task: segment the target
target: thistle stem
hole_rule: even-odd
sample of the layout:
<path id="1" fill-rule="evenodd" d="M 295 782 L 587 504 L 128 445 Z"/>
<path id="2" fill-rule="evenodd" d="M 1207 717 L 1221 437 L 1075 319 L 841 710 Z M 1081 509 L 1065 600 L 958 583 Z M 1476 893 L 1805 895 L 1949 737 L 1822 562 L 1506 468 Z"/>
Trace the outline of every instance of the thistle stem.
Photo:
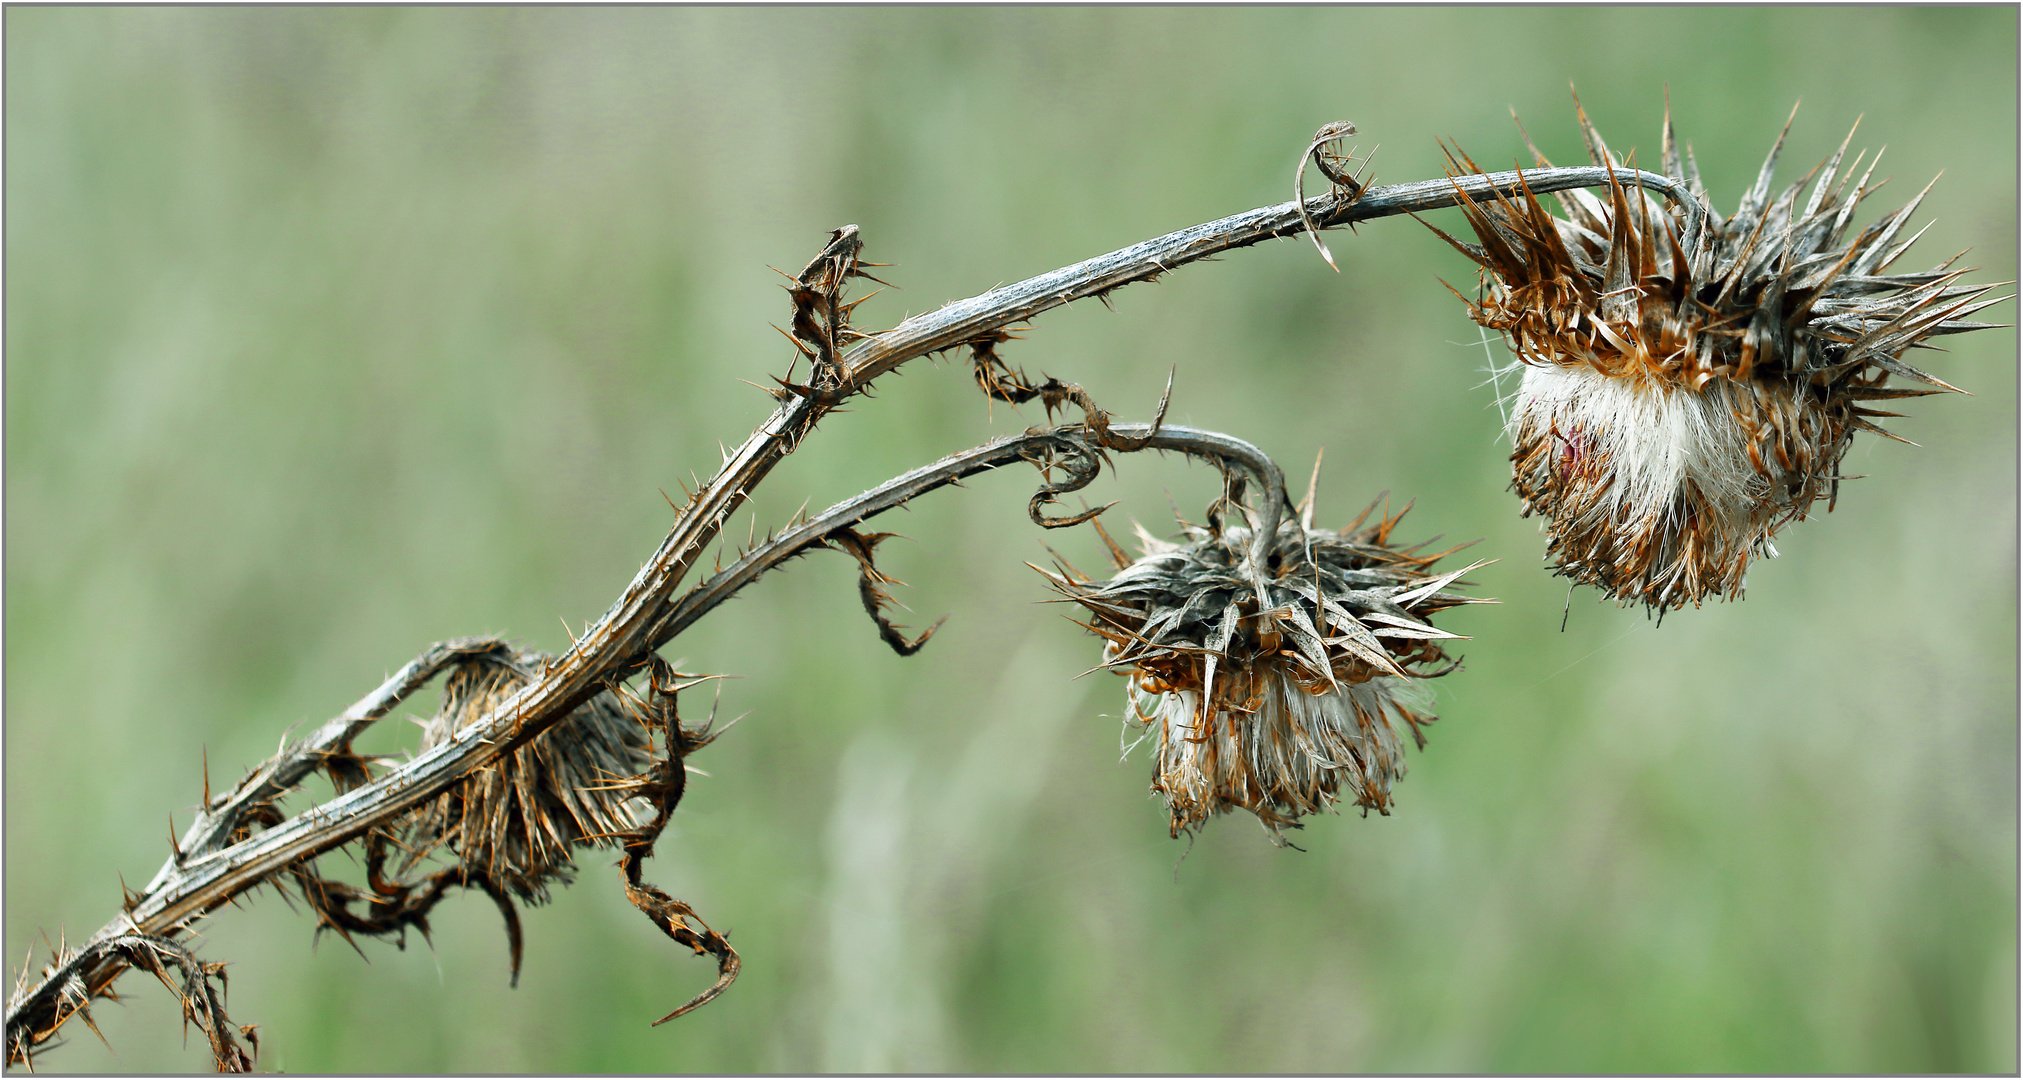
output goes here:
<path id="1" fill-rule="evenodd" d="M 1126 284 L 1154 279 L 1178 267 L 1226 251 L 1304 232 L 1299 203 L 1290 201 L 1183 229 L 969 298 L 912 318 L 849 349 L 843 360 L 852 377 L 874 378 L 911 358 L 960 346 L 970 340 L 1079 299 L 1105 295 Z M 1477 201 L 1494 193 L 1517 197 L 1527 186 L 1534 194 L 1616 183 L 1659 191 L 1695 218 L 1709 212 L 1679 181 L 1647 171 L 1581 166 L 1469 175 L 1370 188 L 1352 202 L 1329 193 L 1304 201 L 1316 228 L 1330 228 L 1393 216 L 1458 206 L 1462 195 Z"/>
<path id="2" fill-rule="evenodd" d="M 920 496 L 963 479 L 1029 458 L 1030 452 L 1075 437 L 1082 425 L 1066 426 L 1001 437 L 911 471 L 843 502 L 757 545 L 732 564 L 688 591 L 653 632 L 670 640 L 773 568 L 823 543 L 826 536 L 858 524 Z M 1267 490 L 1261 522 L 1280 520 L 1284 498 L 1282 472 L 1264 452 L 1248 442 L 1220 433 L 1176 425 L 1114 424 L 1108 430 L 1118 438 L 1135 443 L 1134 449 L 1177 452 L 1222 466 L 1234 461 L 1254 473 Z"/>

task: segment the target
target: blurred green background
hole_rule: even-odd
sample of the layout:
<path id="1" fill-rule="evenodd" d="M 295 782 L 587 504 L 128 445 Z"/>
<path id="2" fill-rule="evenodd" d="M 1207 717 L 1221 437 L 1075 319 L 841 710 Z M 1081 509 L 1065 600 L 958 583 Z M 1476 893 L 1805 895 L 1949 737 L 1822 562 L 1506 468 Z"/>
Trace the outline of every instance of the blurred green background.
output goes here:
<path id="1" fill-rule="evenodd" d="M 1354 119 L 1381 183 L 1440 176 L 1440 137 L 1496 169 L 1522 154 L 1510 107 L 1555 160 L 1580 161 L 1569 81 L 1614 146 L 1655 155 L 1665 93 L 1725 214 L 1801 97 L 1781 177 L 1795 180 L 1865 115 L 1855 146 L 1888 146 L 1870 219 L 1946 172 L 1921 213 L 1920 267 L 1968 247 L 1984 281 L 2017 276 L 2017 11 L 1984 9 L 82 9 L 9 7 L 6 15 L 6 949 L 12 965 L 55 934 L 88 936 L 158 867 L 199 796 L 204 759 L 219 786 L 440 638 L 495 631 L 550 650 L 608 606 L 671 521 L 661 493 L 710 470 L 770 409 L 755 383 L 786 366 L 779 268 L 798 269 L 837 224 L 856 222 L 897 286 L 859 310 L 869 327 L 1151 236 L 1287 197 L 1298 150 L 1322 122 Z M 2015 1071 L 2017 1067 L 2017 335 L 2005 329 L 1952 339 L 1926 366 L 1976 395 L 1918 400 L 1893 427 L 1923 449 L 1862 438 L 1838 510 L 1791 528 L 1736 602 L 1650 620 L 1577 591 L 1542 570 L 1537 523 L 1516 517 L 1485 344 L 1439 279 L 1469 287 L 1466 262 L 1408 219 L 1334 236 L 1338 275 L 1303 242 L 1273 243 L 1047 316 L 1005 355 L 1142 419 L 1175 368 L 1174 419 L 1251 438 L 1301 478 L 1322 446 L 1321 519 L 1339 526 L 1380 492 L 1420 500 L 1402 534 L 1483 540 L 1479 591 L 1505 602 L 1454 613 L 1468 669 L 1439 683 L 1440 720 L 1388 818 L 1320 817 L 1284 852 L 1247 817 L 1216 820 L 1196 844 L 1170 840 L 1141 755 L 1118 763 L 1119 680 L 1091 674 L 1097 645 L 1042 601 L 1043 538 L 1093 569 L 1095 538 L 1033 529 L 1022 469 L 917 503 L 884 557 L 918 626 L 951 615 L 921 656 L 895 658 L 862 616 L 848 560 L 819 553 L 764 581 L 666 650 L 690 669 L 732 673 L 721 707 L 751 716 L 710 749 L 647 875 L 733 934 L 746 974 L 700 1014 L 647 1027 L 711 977 L 627 906 L 606 852 L 579 858 L 582 880 L 530 914 L 523 985 L 510 991 L 498 914 L 475 893 L 438 909 L 434 947 L 364 943 L 370 964 L 267 892 L 205 926 L 203 954 L 230 962 L 233 1019 L 261 1024 L 263 1066 L 296 1071 Z M 1042 416 L 987 406 L 961 363 L 920 361 L 822 428 L 755 499 L 760 528 Z M 96 1010 L 112 1051 L 80 1027 L 39 1065 L 56 1070 L 202 1070 L 209 1056 L 153 981 L 130 974 L 128 1003 Z M 1086 492 L 1160 533 L 1215 492 L 1208 470 L 1140 456 Z M 389 721 L 373 748 L 412 746 L 413 726 Z"/>

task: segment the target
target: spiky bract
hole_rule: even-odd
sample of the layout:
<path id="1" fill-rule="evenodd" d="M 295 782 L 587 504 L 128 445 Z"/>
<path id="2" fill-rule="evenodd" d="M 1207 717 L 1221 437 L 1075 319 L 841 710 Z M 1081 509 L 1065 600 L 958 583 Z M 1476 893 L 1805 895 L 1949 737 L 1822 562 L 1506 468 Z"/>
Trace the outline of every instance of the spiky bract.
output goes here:
<path id="1" fill-rule="evenodd" d="M 1402 514 L 1363 528 L 1327 533 L 1290 520 L 1279 529 L 1261 574 L 1247 572 L 1250 529 L 1185 526 L 1183 543 L 1162 542 L 1139 530 L 1146 553 L 1107 582 L 1093 582 L 1064 564 L 1050 579 L 1061 593 L 1088 611 L 1088 627 L 1105 640 L 1104 665 L 1128 677 L 1126 724 L 1156 739 L 1154 784 L 1169 805 L 1173 835 L 1232 808 L 1252 811 L 1279 840 L 1281 828 L 1336 803 L 1342 788 L 1357 805 L 1388 814 L 1391 784 L 1405 774 L 1401 737 L 1407 731 L 1423 747 L 1423 726 L 1434 721 L 1415 682 L 1452 671 L 1441 644 L 1458 636 L 1431 627 L 1426 615 L 1475 600 L 1443 590 L 1480 563 L 1440 576 L 1427 571 L 1441 555 L 1390 546 L 1390 531 Z"/>
<path id="2" fill-rule="evenodd" d="M 1534 194 L 1461 204 L 1480 245 L 1442 235 L 1482 268 L 1482 290 L 1467 306 L 1474 321 L 1503 335 L 1525 372 L 1507 425 L 1513 441 L 1513 483 L 1526 513 L 1550 518 L 1547 557 L 1562 575 L 1659 610 L 1742 593 L 1746 568 L 1779 530 L 1824 497 L 1833 507 L 1842 457 L 1857 430 L 1889 435 L 1872 418 L 1895 416 L 1864 403 L 1956 389 L 1900 359 L 1930 337 L 1984 327 L 1964 317 L 1990 304 L 1989 286 L 1961 284 L 1952 260 L 1924 273 L 1885 273 L 1916 240 L 1900 235 L 1924 195 L 1846 238 L 1854 209 L 1874 189 L 1860 159 L 1842 171 L 1846 141 L 1820 169 L 1808 198 L 1798 202 L 1811 173 L 1772 199 L 1771 179 L 1782 135 L 1732 218 L 1689 214 L 1639 189 L 1612 183 L 1605 200 L 1582 190 L 1556 194 L 1565 217 L 1551 217 Z M 1681 158 L 1668 114 L 1662 136 L 1663 169 L 1708 205 L 1690 147 Z M 1621 168 L 1583 112 L 1578 115 L 1594 164 Z M 1464 154 L 1450 157 L 1456 171 L 1480 172 Z M 1889 387 L 1892 374 L 1935 389 Z"/>

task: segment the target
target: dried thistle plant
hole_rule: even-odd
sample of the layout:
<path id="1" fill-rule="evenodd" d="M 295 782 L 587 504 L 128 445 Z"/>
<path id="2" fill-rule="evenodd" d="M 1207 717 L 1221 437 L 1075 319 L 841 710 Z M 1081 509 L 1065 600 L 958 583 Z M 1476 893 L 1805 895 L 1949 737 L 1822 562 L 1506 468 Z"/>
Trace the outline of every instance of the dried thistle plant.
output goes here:
<path id="1" fill-rule="evenodd" d="M 1392 544 L 1391 533 L 1406 510 L 1364 525 L 1374 505 L 1340 532 L 1313 529 L 1311 491 L 1298 518 L 1279 525 L 1268 544 L 1256 545 L 1257 526 L 1225 524 L 1212 506 L 1209 527 L 1182 522 L 1184 543 L 1162 541 L 1139 529 L 1144 554 L 1134 561 L 1110 544 L 1117 574 L 1095 582 L 1062 560 L 1047 579 L 1064 597 L 1086 610 L 1088 628 L 1104 640 L 1103 666 L 1127 676 L 1125 727 L 1155 741 L 1153 790 L 1168 802 L 1173 836 L 1230 809 L 1250 810 L 1281 845 L 1284 827 L 1300 828 L 1299 818 L 1334 806 L 1343 787 L 1356 806 L 1389 814 L 1392 784 L 1404 776 L 1403 734 L 1425 747 L 1424 726 L 1433 722 L 1420 681 L 1455 671 L 1442 644 L 1459 636 L 1433 627 L 1426 617 L 1446 608 L 1485 601 L 1443 591 L 1482 562 L 1436 576 L 1427 570 L 1452 550 L 1429 555 Z"/>
<path id="2" fill-rule="evenodd" d="M 1027 513 L 1046 529 L 1092 521 L 1105 507 L 1051 518 L 1045 508 L 1092 481 L 1114 452 L 1177 451 L 1222 469 L 1225 495 L 1178 545 L 1149 540 L 1145 555 L 1100 584 L 1064 566 L 1054 583 L 1105 640 L 1105 664 L 1130 674 L 1133 722 L 1158 734 L 1157 780 L 1178 831 L 1240 806 L 1274 834 L 1345 796 L 1382 813 L 1403 770 L 1401 742 L 1431 720 L 1411 688 L 1452 668 L 1430 614 L 1472 600 L 1445 590 L 1470 569 L 1433 574 L 1434 556 L 1391 544 L 1395 515 L 1333 534 L 1312 528 L 1312 495 L 1290 516 L 1281 470 L 1253 445 L 1223 434 L 1164 424 L 1165 398 L 1151 424 L 1116 424 L 1081 385 L 1026 379 L 995 352 L 1037 314 L 1269 239 L 1461 204 L 1485 241 L 1461 246 L 1496 271 L 1552 270 L 1476 305 L 1521 341 L 1585 343 L 1582 364 L 1608 375 L 1604 340 L 1627 358 L 1616 367 L 1670 372 L 1675 334 L 1643 290 L 1663 286 L 1693 334 L 1692 393 L 1732 383 L 1771 403 L 1724 388 L 1731 409 L 1760 408 L 1753 458 L 1805 465 L 1791 505 L 1827 476 L 1839 452 L 1799 447 L 1821 409 L 1833 424 L 1864 426 L 1854 402 L 1915 392 L 1885 389 L 1862 365 L 1917 378 L 1896 356 L 1925 335 L 1961 329 L 1976 296 L 1950 273 L 1884 276 L 1905 211 L 1861 236 L 1836 265 L 1822 265 L 1853 201 L 1836 189 L 1792 216 L 1792 197 L 1746 202 L 1748 229 L 1708 221 L 1696 181 L 1617 167 L 1593 137 L 1598 165 L 1367 187 L 1339 147 L 1354 125 L 1326 125 L 1304 151 L 1333 184 L 1329 193 L 1201 224 L 950 304 L 876 334 L 854 328 L 845 286 L 866 274 L 858 228 L 842 226 L 789 284 L 792 342 L 809 375 L 774 379 L 775 410 L 677 510 L 671 530 L 605 614 L 555 658 L 475 637 L 435 644 L 341 714 L 212 795 L 152 882 L 126 895 L 118 917 L 76 949 L 59 946 L 33 982 L 24 973 L 7 1003 L 7 1061 L 26 1064 L 133 966 L 161 975 L 208 1037 L 221 1070 L 252 1067 L 223 1011 L 223 965 L 201 961 L 180 942 L 202 919 L 262 886 L 293 886 L 327 931 L 400 940 L 453 888 L 479 889 L 505 917 L 517 979 L 521 932 L 514 901 L 540 902 L 550 884 L 567 882 L 573 848 L 617 846 L 625 896 L 668 939 L 718 963 L 716 982 L 656 1024 L 712 1001 L 738 976 L 739 954 L 688 905 L 644 880 L 642 866 L 686 789 L 687 758 L 715 738 L 712 724 L 682 725 L 676 699 L 701 679 L 676 673 L 656 652 L 762 574 L 814 549 L 841 550 L 858 564 L 860 596 L 881 637 L 904 656 L 926 643 L 892 624 L 868 520 L 924 494 L 1021 460 L 1044 471 Z M 702 558 L 748 495 L 837 408 L 910 359 L 968 348 L 976 381 L 993 401 L 1080 408 L 1082 421 L 1026 430 L 932 462 L 751 543 L 726 566 Z M 447 674 L 445 701 L 412 760 L 400 763 L 355 754 L 353 740 L 434 679 Z M 1575 222 L 1554 223 L 1538 209 L 1536 194 L 1607 184 L 1611 203 L 1574 200 Z M 314 860 L 355 843 L 364 849 L 365 888 L 320 877 Z M 282 803 L 318 772 L 337 786 L 337 798 L 289 816 Z M 1587 470 L 1623 453 L 1594 431 L 1568 459 Z M 1684 215 L 1683 240 L 1668 217 L 1625 185 L 1663 193 Z M 1803 326 L 1755 321 L 1759 312 L 1805 311 Z M 1551 378 L 1588 378 L 1551 354 Z M 1674 581 L 1658 600 L 1683 603 Z"/>
<path id="3" fill-rule="evenodd" d="M 1740 598 L 1751 561 L 1776 553 L 1770 539 L 1821 499 L 1835 505 L 1843 455 L 1858 430 L 1896 438 L 1873 421 L 1897 415 L 1869 403 L 1957 389 L 1901 359 L 1936 336 L 1988 327 L 1965 317 L 2004 298 L 1985 299 L 1992 286 L 1964 284 L 1955 258 L 1922 272 L 1887 273 L 1918 238 L 1903 231 L 1924 195 L 1848 237 L 1856 206 L 1876 190 L 1859 156 L 1843 171 L 1846 140 L 1827 162 L 1773 198 L 1771 184 L 1783 133 L 1732 218 L 1674 211 L 1612 179 L 1605 200 L 1579 190 L 1557 194 L 1563 217 L 1549 215 L 1533 189 L 1460 203 L 1479 245 L 1441 235 L 1481 267 L 1481 292 L 1467 307 L 1476 323 L 1502 334 L 1524 370 L 1509 418 L 1514 486 L 1525 513 L 1548 518 L 1548 558 L 1565 577 L 1660 611 L 1715 597 Z M 1663 171 L 1703 204 L 1707 199 L 1689 146 L 1682 159 L 1668 112 L 1662 130 Z M 1580 109 L 1579 120 L 1592 162 L 1612 172 L 1627 172 Z M 1454 151 L 1451 174 L 1481 172 L 1464 154 Z M 1889 386 L 1892 374 L 1932 388 Z"/>

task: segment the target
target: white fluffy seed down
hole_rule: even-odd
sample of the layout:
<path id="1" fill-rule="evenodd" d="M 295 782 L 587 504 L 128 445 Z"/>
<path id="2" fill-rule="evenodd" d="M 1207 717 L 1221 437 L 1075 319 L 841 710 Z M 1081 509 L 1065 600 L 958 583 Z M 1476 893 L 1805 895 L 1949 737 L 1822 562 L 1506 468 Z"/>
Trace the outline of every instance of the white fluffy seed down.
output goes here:
<path id="1" fill-rule="evenodd" d="M 1158 690 L 1144 677 L 1129 680 L 1127 724 L 1156 739 L 1154 789 L 1167 797 L 1176 820 L 1198 820 L 1238 806 L 1253 810 L 1274 834 L 1300 817 L 1330 808 L 1347 788 L 1346 798 L 1365 808 L 1389 813 L 1391 784 L 1405 776 L 1404 740 L 1411 729 L 1408 712 L 1426 723 L 1428 690 L 1411 680 L 1383 675 L 1312 692 L 1280 664 L 1266 661 L 1253 674 L 1255 695 L 1244 710 L 1218 706 L 1213 717 L 1202 716 L 1201 695 L 1194 690 Z"/>
<path id="2" fill-rule="evenodd" d="M 1636 571 L 1658 581 L 1675 580 L 1692 591 L 1739 595 L 1746 566 L 1756 554 L 1776 555 L 1768 537 L 1784 522 L 1803 513 L 1805 477 L 1785 468 L 1759 443 L 1752 455 L 1752 427 L 1736 420 L 1759 410 L 1759 402 L 1742 398 L 1751 389 L 1717 378 L 1699 390 L 1642 377 L 1609 377 L 1586 366 L 1526 362 L 1508 425 L 1519 469 L 1515 480 L 1529 506 L 1552 517 L 1561 561 Z"/>
<path id="3" fill-rule="evenodd" d="M 1624 602 L 1662 611 L 1715 598 L 1739 599 L 1749 562 L 1770 553 L 1770 536 L 1823 499 L 1830 511 L 1839 495 L 1841 462 L 1855 432 L 1890 433 L 1874 421 L 1893 416 L 1893 399 L 1957 389 L 1903 361 L 1930 337 L 1991 327 L 1968 316 L 2007 297 L 1987 297 L 1992 287 L 1967 283 L 1954 259 L 1923 271 L 1892 270 L 1919 235 L 1906 227 L 1924 195 L 1873 223 L 1853 230 L 1853 214 L 1872 191 L 1874 159 L 1843 159 L 1849 144 L 1780 194 L 1772 186 L 1782 133 L 1731 217 L 1716 214 L 1667 116 L 1656 158 L 1675 184 L 1665 201 L 1616 174 L 1604 191 L 1559 193 L 1557 217 L 1530 191 L 1460 204 L 1479 245 L 1442 235 L 1480 268 L 1481 292 L 1467 304 L 1474 322 L 1501 335 L 1526 367 L 1513 421 L 1513 484 L 1527 512 L 1549 518 L 1547 558 L 1557 572 Z M 1623 170 L 1583 111 L 1579 121 L 1593 165 Z M 1455 173 L 1480 173 L 1464 154 L 1455 156 Z"/>

